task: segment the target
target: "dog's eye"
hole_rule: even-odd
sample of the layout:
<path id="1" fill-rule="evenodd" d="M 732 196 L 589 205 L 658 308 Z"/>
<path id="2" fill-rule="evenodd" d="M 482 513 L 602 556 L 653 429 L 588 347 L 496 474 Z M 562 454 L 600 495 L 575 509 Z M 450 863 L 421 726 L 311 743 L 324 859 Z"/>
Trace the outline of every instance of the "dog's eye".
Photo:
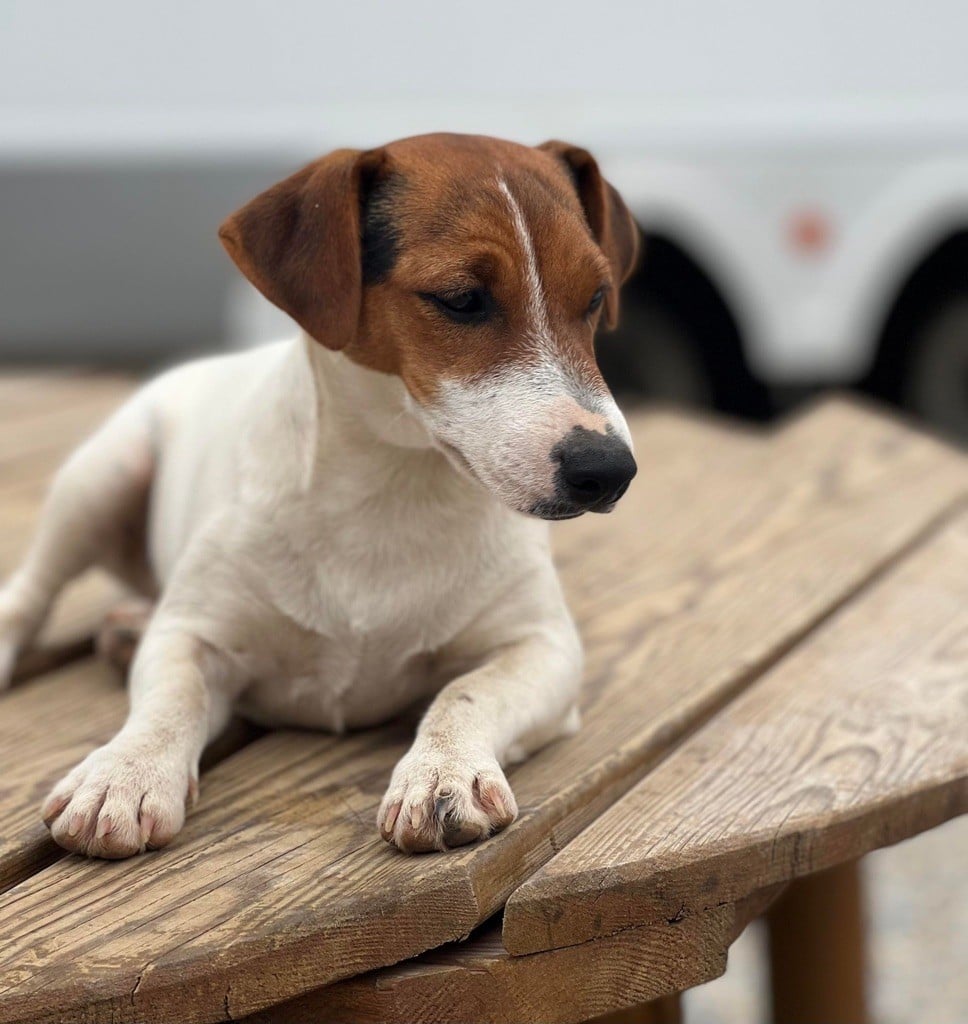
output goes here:
<path id="1" fill-rule="evenodd" d="M 446 294 L 422 293 L 422 297 L 436 307 L 454 321 L 461 323 L 469 323 L 480 322 L 486 319 L 490 313 L 490 306 L 488 294 L 483 288 L 476 288 L 456 293 Z"/>
<path id="2" fill-rule="evenodd" d="M 599 287 L 593 295 L 589 303 L 587 311 L 589 315 L 597 311 L 600 307 L 604 299 L 605 291 L 604 287 Z"/>

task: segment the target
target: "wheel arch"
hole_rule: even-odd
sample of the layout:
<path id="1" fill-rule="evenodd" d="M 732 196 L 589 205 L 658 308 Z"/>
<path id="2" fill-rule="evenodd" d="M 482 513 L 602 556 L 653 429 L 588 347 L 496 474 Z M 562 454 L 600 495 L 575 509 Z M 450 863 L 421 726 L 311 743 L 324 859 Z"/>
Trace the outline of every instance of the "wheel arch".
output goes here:
<path id="1" fill-rule="evenodd" d="M 626 309 L 636 303 L 655 303 L 678 322 L 695 341 L 716 407 L 723 411 L 763 417 L 770 412 L 766 390 L 752 372 L 748 357 L 748 340 L 744 337 L 738 314 L 726 288 L 686 238 L 665 227 L 640 227 L 643 256 L 634 274 L 623 287 L 623 299 Z M 631 317 L 625 317 L 615 332 L 618 343 L 633 344 Z"/>
<path id="2" fill-rule="evenodd" d="M 882 397 L 895 401 L 901 400 L 908 350 L 917 326 L 926 314 L 952 294 L 968 291 L 968 221 L 962 226 L 949 228 L 940 234 L 910 262 L 887 306 L 875 338 L 872 365 L 862 382 L 864 388 Z"/>

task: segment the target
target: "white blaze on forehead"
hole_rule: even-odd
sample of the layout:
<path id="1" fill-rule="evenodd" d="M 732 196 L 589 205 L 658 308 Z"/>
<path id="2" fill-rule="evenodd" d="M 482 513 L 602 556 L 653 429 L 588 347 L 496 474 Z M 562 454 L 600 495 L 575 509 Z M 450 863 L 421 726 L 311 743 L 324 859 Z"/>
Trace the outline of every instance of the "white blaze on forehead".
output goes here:
<path id="1" fill-rule="evenodd" d="M 534 244 L 521 208 L 505 180 L 500 177 L 497 183 L 509 206 L 514 227 L 524 254 L 524 271 L 528 297 L 527 305 L 533 336 L 543 346 L 550 346 L 552 341 L 551 330 L 544 290 L 540 275 Z"/>
<path id="2" fill-rule="evenodd" d="M 529 372 L 529 382 L 538 397 L 563 391 L 572 398 L 573 424 L 603 432 L 610 423 L 621 438 L 631 446 L 631 440 L 625 420 L 608 391 L 590 384 L 579 366 L 563 365 L 562 354 L 555 344 L 549 316 L 545 290 L 540 274 L 534 243 L 521 207 L 504 178 L 499 178 L 497 184 L 507 203 L 515 231 L 524 256 L 524 273 L 527 290 L 527 310 L 530 323 L 530 334 L 541 354 L 541 364 Z"/>

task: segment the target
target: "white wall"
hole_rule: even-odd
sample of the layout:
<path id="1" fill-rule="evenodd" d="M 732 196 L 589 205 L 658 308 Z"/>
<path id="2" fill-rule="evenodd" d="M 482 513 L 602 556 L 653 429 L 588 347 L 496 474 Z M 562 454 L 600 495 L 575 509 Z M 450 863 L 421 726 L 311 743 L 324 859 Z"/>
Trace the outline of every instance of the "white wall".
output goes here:
<path id="1" fill-rule="evenodd" d="M 366 136 L 359 113 L 396 111 L 402 128 L 430 128 L 467 103 L 483 103 L 512 121 L 527 107 L 569 114 L 576 120 L 593 121 L 612 101 L 635 105 L 645 119 L 658 112 L 713 111 L 722 105 L 788 107 L 792 113 L 830 102 L 869 102 L 963 104 L 968 97 L 968 2 L 961 0 L 648 0 L 637 2 L 554 0 L 347 2 L 208 0 L 89 0 L 0 0 L 0 145 L 116 136 L 118 142 L 152 133 L 160 139 L 177 135 L 204 145 L 207 132 L 225 142 L 298 126 L 300 133 L 324 112 L 343 132 Z"/>

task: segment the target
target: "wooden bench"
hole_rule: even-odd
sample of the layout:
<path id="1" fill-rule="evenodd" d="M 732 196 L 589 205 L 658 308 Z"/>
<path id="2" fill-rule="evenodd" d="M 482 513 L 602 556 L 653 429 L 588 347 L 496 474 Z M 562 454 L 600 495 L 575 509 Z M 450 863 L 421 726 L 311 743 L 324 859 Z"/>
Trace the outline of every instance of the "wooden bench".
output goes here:
<path id="1" fill-rule="evenodd" d="M 857 893 L 850 864 L 859 856 L 963 813 L 968 797 L 968 459 L 878 412 L 837 399 L 813 407 L 768 434 L 662 411 L 633 417 L 640 476 L 613 517 L 588 517 L 556 528 L 557 559 L 589 653 L 583 729 L 511 772 L 521 819 L 490 842 L 441 855 L 404 858 L 378 839 L 375 810 L 412 722 L 342 737 L 236 728 L 208 756 L 200 803 L 172 848 L 120 863 L 62 856 L 38 821 L 37 808 L 49 784 L 121 723 L 126 699 L 118 679 L 87 654 L 86 640 L 112 596 L 97 578 L 76 588 L 16 687 L 0 703 L 0 1021 L 573 1021 L 660 1000 L 636 1011 L 636 1021 L 675 1019 L 675 994 L 722 973 L 729 945 L 750 919 L 767 910 L 773 926 L 775 1002 L 784 1020 L 862 1020 Z M 0 380 L 0 570 L 7 570 L 27 537 L 45 481 L 62 454 L 128 390 L 125 382 L 91 379 Z M 836 945 L 836 984 L 812 985 L 812 974 Z M 833 943 L 823 917 L 838 914 L 840 943 Z"/>

